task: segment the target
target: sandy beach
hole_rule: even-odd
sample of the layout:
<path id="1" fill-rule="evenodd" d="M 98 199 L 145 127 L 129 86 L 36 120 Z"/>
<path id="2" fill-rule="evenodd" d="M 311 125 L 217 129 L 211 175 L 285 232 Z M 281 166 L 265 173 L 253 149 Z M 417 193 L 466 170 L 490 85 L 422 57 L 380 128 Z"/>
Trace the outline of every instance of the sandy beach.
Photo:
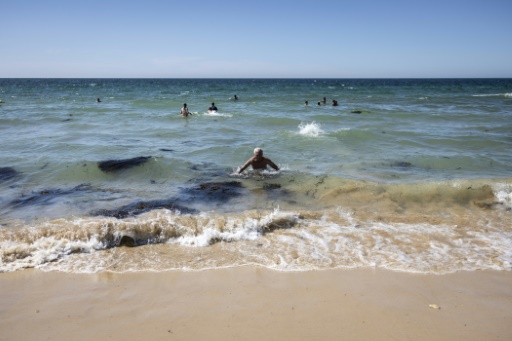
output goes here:
<path id="1" fill-rule="evenodd" d="M 279 272 L 253 267 L 194 272 L 72 274 L 31 270 L 0 274 L 0 340 L 264 340 L 512 340 L 512 272 L 496 271 L 461 272 L 447 275 L 421 275 L 369 269 L 316 271 L 312 272 Z"/>

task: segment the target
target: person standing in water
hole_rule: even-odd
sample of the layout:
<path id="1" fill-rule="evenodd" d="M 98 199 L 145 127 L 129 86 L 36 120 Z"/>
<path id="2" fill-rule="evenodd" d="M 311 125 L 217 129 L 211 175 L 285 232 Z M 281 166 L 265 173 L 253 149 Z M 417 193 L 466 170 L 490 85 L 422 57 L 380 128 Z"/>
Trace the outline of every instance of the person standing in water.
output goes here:
<path id="1" fill-rule="evenodd" d="M 183 108 L 182 108 L 180 113 L 182 117 L 188 117 L 188 115 L 192 115 L 189 111 L 186 103 L 184 103 Z"/>
<path id="2" fill-rule="evenodd" d="M 218 110 L 216 106 L 214 105 L 216 104 L 212 102 L 211 105 L 212 106 L 208 108 L 208 111 L 216 111 Z"/>
<path id="3" fill-rule="evenodd" d="M 254 151 L 254 156 L 252 157 L 242 166 L 238 172 L 239 174 L 243 172 L 247 167 L 251 166 L 255 170 L 264 170 L 267 168 L 267 164 L 277 171 L 279 170 L 279 167 L 273 163 L 270 159 L 264 156 L 263 155 L 263 150 L 260 148 L 255 148 Z"/>

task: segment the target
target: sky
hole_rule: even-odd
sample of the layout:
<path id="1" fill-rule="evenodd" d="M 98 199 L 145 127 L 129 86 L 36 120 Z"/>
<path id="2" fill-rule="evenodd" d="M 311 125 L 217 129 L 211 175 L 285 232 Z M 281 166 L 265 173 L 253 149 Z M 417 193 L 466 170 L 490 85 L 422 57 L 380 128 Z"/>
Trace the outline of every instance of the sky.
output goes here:
<path id="1" fill-rule="evenodd" d="M 512 77 L 512 0 L 506 0 L 380 0 L 376 1 L 356 0 L 280 0 L 204 1 L 146 0 L 142 1 L 94 0 L 0 0 L 0 78 L 437 78 Z"/>

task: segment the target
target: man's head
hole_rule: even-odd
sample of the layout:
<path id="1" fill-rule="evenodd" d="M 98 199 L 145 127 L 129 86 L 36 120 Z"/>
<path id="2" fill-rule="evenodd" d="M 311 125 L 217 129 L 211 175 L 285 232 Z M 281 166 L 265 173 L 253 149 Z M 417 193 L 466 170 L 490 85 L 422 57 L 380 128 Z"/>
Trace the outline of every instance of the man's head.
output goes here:
<path id="1" fill-rule="evenodd" d="M 258 147 L 254 149 L 254 156 L 257 157 L 262 157 L 263 155 L 263 150 L 260 148 Z"/>

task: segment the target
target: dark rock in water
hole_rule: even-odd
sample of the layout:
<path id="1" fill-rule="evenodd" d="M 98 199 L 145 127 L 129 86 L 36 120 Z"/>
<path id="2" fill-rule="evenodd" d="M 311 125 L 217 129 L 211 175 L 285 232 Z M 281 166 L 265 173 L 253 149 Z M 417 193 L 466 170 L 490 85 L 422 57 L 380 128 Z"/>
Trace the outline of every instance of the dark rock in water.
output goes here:
<path id="1" fill-rule="evenodd" d="M 190 214 L 196 214 L 200 212 L 193 208 L 182 206 L 183 203 L 188 204 L 192 204 L 196 202 L 201 202 L 224 203 L 233 198 L 240 196 L 243 188 L 242 183 L 235 181 L 230 182 L 219 182 L 205 183 L 189 188 L 183 189 L 180 193 L 179 198 L 175 198 L 149 201 L 141 201 L 126 205 L 116 209 L 108 210 L 101 210 L 91 213 L 94 215 L 108 216 L 120 219 L 141 214 L 152 210 L 159 209 L 179 210 L 181 213 Z"/>
<path id="2" fill-rule="evenodd" d="M 119 219 L 125 218 L 131 216 L 139 215 L 146 212 L 157 209 L 161 209 L 178 210 L 182 213 L 187 213 L 194 214 L 199 212 L 197 210 L 188 208 L 177 203 L 179 201 L 176 199 L 167 199 L 169 200 L 164 200 L 142 201 L 126 205 L 121 207 L 117 209 L 109 210 L 101 210 L 91 213 L 94 215 L 98 215 L 118 218 Z"/>
<path id="3" fill-rule="evenodd" d="M 65 195 L 69 195 L 81 191 L 86 191 L 91 190 L 91 186 L 88 184 L 82 184 L 70 189 L 47 189 L 35 192 L 32 192 L 29 196 L 24 196 L 11 202 L 11 205 L 20 207 L 32 205 L 46 205 L 52 200 L 56 198 Z"/>
<path id="4" fill-rule="evenodd" d="M 212 179 L 225 177 L 226 172 L 226 168 L 222 167 L 218 167 L 215 163 L 204 162 L 200 164 L 194 164 L 188 167 L 192 171 L 198 176 L 194 178 L 188 181 L 192 184 L 202 183 L 206 183 Z"/>
<path id="5" fill-rule="evenodd" d="M 199 171 L 203 171 L 216 168 L 216 164 L 207 162 L 203 162 L 202 164 L 196 164 L 189 167 L 190 170 Z"/>
<path id="6" fill-rule="evenodd" d="M 102 171 L 107 172 L 112 172 L 137 166 L 148 161 L 152 157 L 150 156 L 146 157 L 137 157 L 129 159 L 117 160 L 110 160 L 98 162 L 98 166 Z"/>
<path id="7" fill-rule="evenodd" d="M 394 162 L 390 165 L 393 167 L 407 168 L 412 167 L 412 164 L 408 162 L 401 161 L 397 161 L 395 162 Z"/>
<path id="8" fill-rule="evenodd" d="M 204 183 L 199 185 L 182 191 L 183 196 L 185 201 L 189 202 L 194 201 L 205 201 L 226 202 L 233 198 L 240 196 L 243 186 L 240 182 L 236 181 L 229 182 L 218 182 Z"/>
<path id="9" fill-rule="evenodd" d="M 0 181 L 8 180 L 13 178 L 19 175 L 20 173 L 15 170 L 14 168 L 10 167 L 0 167 Z"/>
<path id="10" fill-rule="evenodd" d="M 266 193 L 268 200 L 276 200 L 280 201 L 281 200 L 288 201 L 288 197 L 289 198 L 291 193 L 285 188 L 283 188 L 281 184 L 275 184 L 269 183 L 271 184 L 264 184 L 262 189 Z"/>
<path id="11" fill-rule="evenodd" d="M 360 114 L 363 112 L 359 110 L 354 110 L 352 111 L 351 112 L 351 113 L 356 114 Z"/>
<path id="12" fill-rule="evenodd" d="M 135 241 L 132 237 L 128 236 L 123 236 L 120 241 L 119 243 L 119 247 L 120 246 L 134 247 L 135 245 Z"/>
<path id="13" fill-rule="evenodd" d="M 281 185 L 279 184 L 266 184 L 262 187 L 266 190 L 272 190 L 281 188 Z"/>

